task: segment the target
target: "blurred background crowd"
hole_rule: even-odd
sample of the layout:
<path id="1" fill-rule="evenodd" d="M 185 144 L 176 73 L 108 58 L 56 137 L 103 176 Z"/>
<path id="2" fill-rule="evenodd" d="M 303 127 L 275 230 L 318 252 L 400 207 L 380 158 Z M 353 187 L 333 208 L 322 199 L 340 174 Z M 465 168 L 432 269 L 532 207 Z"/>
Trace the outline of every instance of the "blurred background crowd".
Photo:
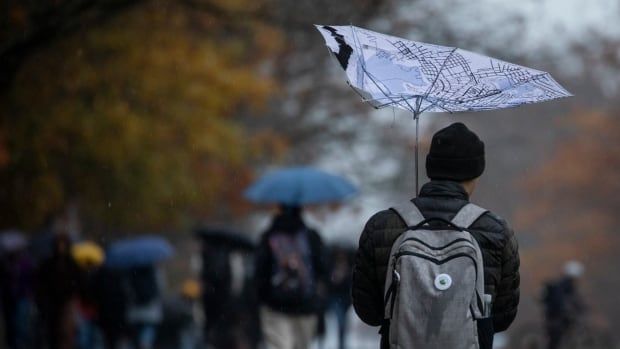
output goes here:
<path id="1" fill-rule="evenodd" d="M 7 348 L 183 348 L 258 348 L 261 339 L 255 261 L 256 244 L 238 232 L 213 228 L 198 228 L 193 235 L 197 246 L 190 255 L 176 256 L 175 250 L 166 239 L 160 236 L 136 236 L 115 241 L 104 248 L 96 243 L 71 234 L 63 220 L 57 220 L 35 239 L 27 240 L 24 234 L 15 230 L 0 232 L 0 302 L 3 345 Z M 350 297 L 350 279 L 353 249 L 349 246 L 335 245 L 323 248 L 329 267 L 327 287 L 316 310 L 321 320 L 318 325 L 318 341 L 326 334 L 325 314 L 329 312 L 338 330 L 333 332 L 340 348 L 344 348 Z M 199 261 L 192 276 L 182 280 L 175 276 L 166 265 L 171 258 Z"/>

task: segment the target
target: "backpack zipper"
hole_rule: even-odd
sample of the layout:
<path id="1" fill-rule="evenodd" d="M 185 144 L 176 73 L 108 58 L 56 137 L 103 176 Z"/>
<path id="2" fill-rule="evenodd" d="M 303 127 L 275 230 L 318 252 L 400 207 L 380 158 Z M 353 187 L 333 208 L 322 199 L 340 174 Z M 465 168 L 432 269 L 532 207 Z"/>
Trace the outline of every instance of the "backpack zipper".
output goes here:
<path id="1" fill-rule="evenodd" d="M 476 274 L 477 272 L 477 262 L 471 255 L 464 253 L 458 253 L 441 260 L 422 254 L 414 252 L 408 251 L 401 251 L 394 255 L 395 260 L 405 255 L 409 255 L 425 259 L 431 261 L 437 265 L 441 265 L 453 259 L 461 257 L 465 257 L 471 259 L 474 264 L 476 268 Z"/>
<path id="2" fill-rule="evenodd" d="M 408 241 L 415 241 L 433 250 L 441 250 L 459 242 L 468 242 L 471 244 L 471 240 L 464 238 L 458 238 L 443 246 L 439 247 L 432 246 L 419 239 L 414 237 L 410 237 L 402 241 L 401 244 L 403 244 Z"/>

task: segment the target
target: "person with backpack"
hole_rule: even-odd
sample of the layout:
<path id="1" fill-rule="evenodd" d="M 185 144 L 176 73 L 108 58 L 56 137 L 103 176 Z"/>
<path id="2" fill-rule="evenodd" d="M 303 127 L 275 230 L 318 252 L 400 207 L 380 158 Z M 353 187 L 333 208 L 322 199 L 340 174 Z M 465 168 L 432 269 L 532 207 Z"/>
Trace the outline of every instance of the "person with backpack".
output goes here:
<path id="1" fill-rule="evenodd" d="M 317 312 L 322 308 L 327 292 L 327 252 L 321 238 L 317 232 L 307 227 L 303 221 L 301 206 L 282 206 L 274 218 L 270 227 L 262 236 L 256 254 L 256 279 L 260 309 L 260 316 L 263 338 L 268 349 L 307 349 L 316 334 L 318 319 Z"/>
<path id="2" fill-rule="evenodd" d="M 430 181 L 423 186 L 416 198 L 375 214 L 367 223 L 361 235 L 353 269 L 352 298 L 355 311 L 364 322 L 372 326 L 380 326 L 381 348 L 482 349 L 492 348 L 493 334 L 507 329 L 515 318 L 519 301 L 519 260 L 517 240 L 505 220 L 493 213 L 468 202 L 485 167 L 484 143 L 462 123 L 455 123 L 434 134 L 426 161 L 426 170 Z"/>

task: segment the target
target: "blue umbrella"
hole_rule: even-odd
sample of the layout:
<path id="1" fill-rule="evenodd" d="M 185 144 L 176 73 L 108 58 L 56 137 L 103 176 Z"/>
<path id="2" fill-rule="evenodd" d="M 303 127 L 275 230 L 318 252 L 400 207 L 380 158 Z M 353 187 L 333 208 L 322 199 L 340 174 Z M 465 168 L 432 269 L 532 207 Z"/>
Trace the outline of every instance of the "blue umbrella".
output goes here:
<path id="1" fill-rule="evenodd" d="M 26 237 L 20 231 L 16 230 L 8 230 L 0 232 L 0 253 L 5 252 L 11 252 L 19 250 L 27 246 L 28 243 Z"/>
<path id="2" fill-rule="evenodd" d="M 259 203 L 274 203 L 290 205 L 298 205 L 313 204 L 343 201 L 353 196 L 358 192 L 357 188 L 346 179 L 309 167 L 293 167 L 275 171 L 263 176 L 250 187 L 245 193 L 245 197 L 254 202 Z"/>
<path id="3" fill-rule="evenodd" d="M 146 266 L 167 259 L 173 255 L 173 248 L 168 241 L 160 237 L 150 236 L 124 239 L 111 244 L 106 251 L 106 255 L 105 266 L 112 268 L 128 268 L 140 266 Z"/>

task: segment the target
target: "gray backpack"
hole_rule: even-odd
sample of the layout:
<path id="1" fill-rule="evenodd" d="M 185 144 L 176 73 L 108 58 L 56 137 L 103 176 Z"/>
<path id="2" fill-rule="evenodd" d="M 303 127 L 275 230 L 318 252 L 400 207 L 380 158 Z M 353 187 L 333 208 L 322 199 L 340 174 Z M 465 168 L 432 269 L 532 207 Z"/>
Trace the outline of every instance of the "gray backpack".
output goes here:
<path id="1" fill-rule="evenodd" d="M 477 242 L 466 229 L 487 211 L 473 204 L 468 204 L 459 211 L 451 222 L 438 218 L 425 219 L 413 202 L 409 201 L 403 205 L 392 208 L 402 217 L 409 229 L 400 235 L 392 245 L 385 284 L 385 318 L 389 324 L 389 348 L 408 349 L 477 349 L 487 347 L 488 338 L 483 339 L 478 336 L 478 321 L 486 318 L 490 320 L 491 301 L 490 296 L 484 294 L 484 279 L 482 254 Z M 444 222 L 440 230 L 426 225 L 432 220 L 439 220 Z"/>

